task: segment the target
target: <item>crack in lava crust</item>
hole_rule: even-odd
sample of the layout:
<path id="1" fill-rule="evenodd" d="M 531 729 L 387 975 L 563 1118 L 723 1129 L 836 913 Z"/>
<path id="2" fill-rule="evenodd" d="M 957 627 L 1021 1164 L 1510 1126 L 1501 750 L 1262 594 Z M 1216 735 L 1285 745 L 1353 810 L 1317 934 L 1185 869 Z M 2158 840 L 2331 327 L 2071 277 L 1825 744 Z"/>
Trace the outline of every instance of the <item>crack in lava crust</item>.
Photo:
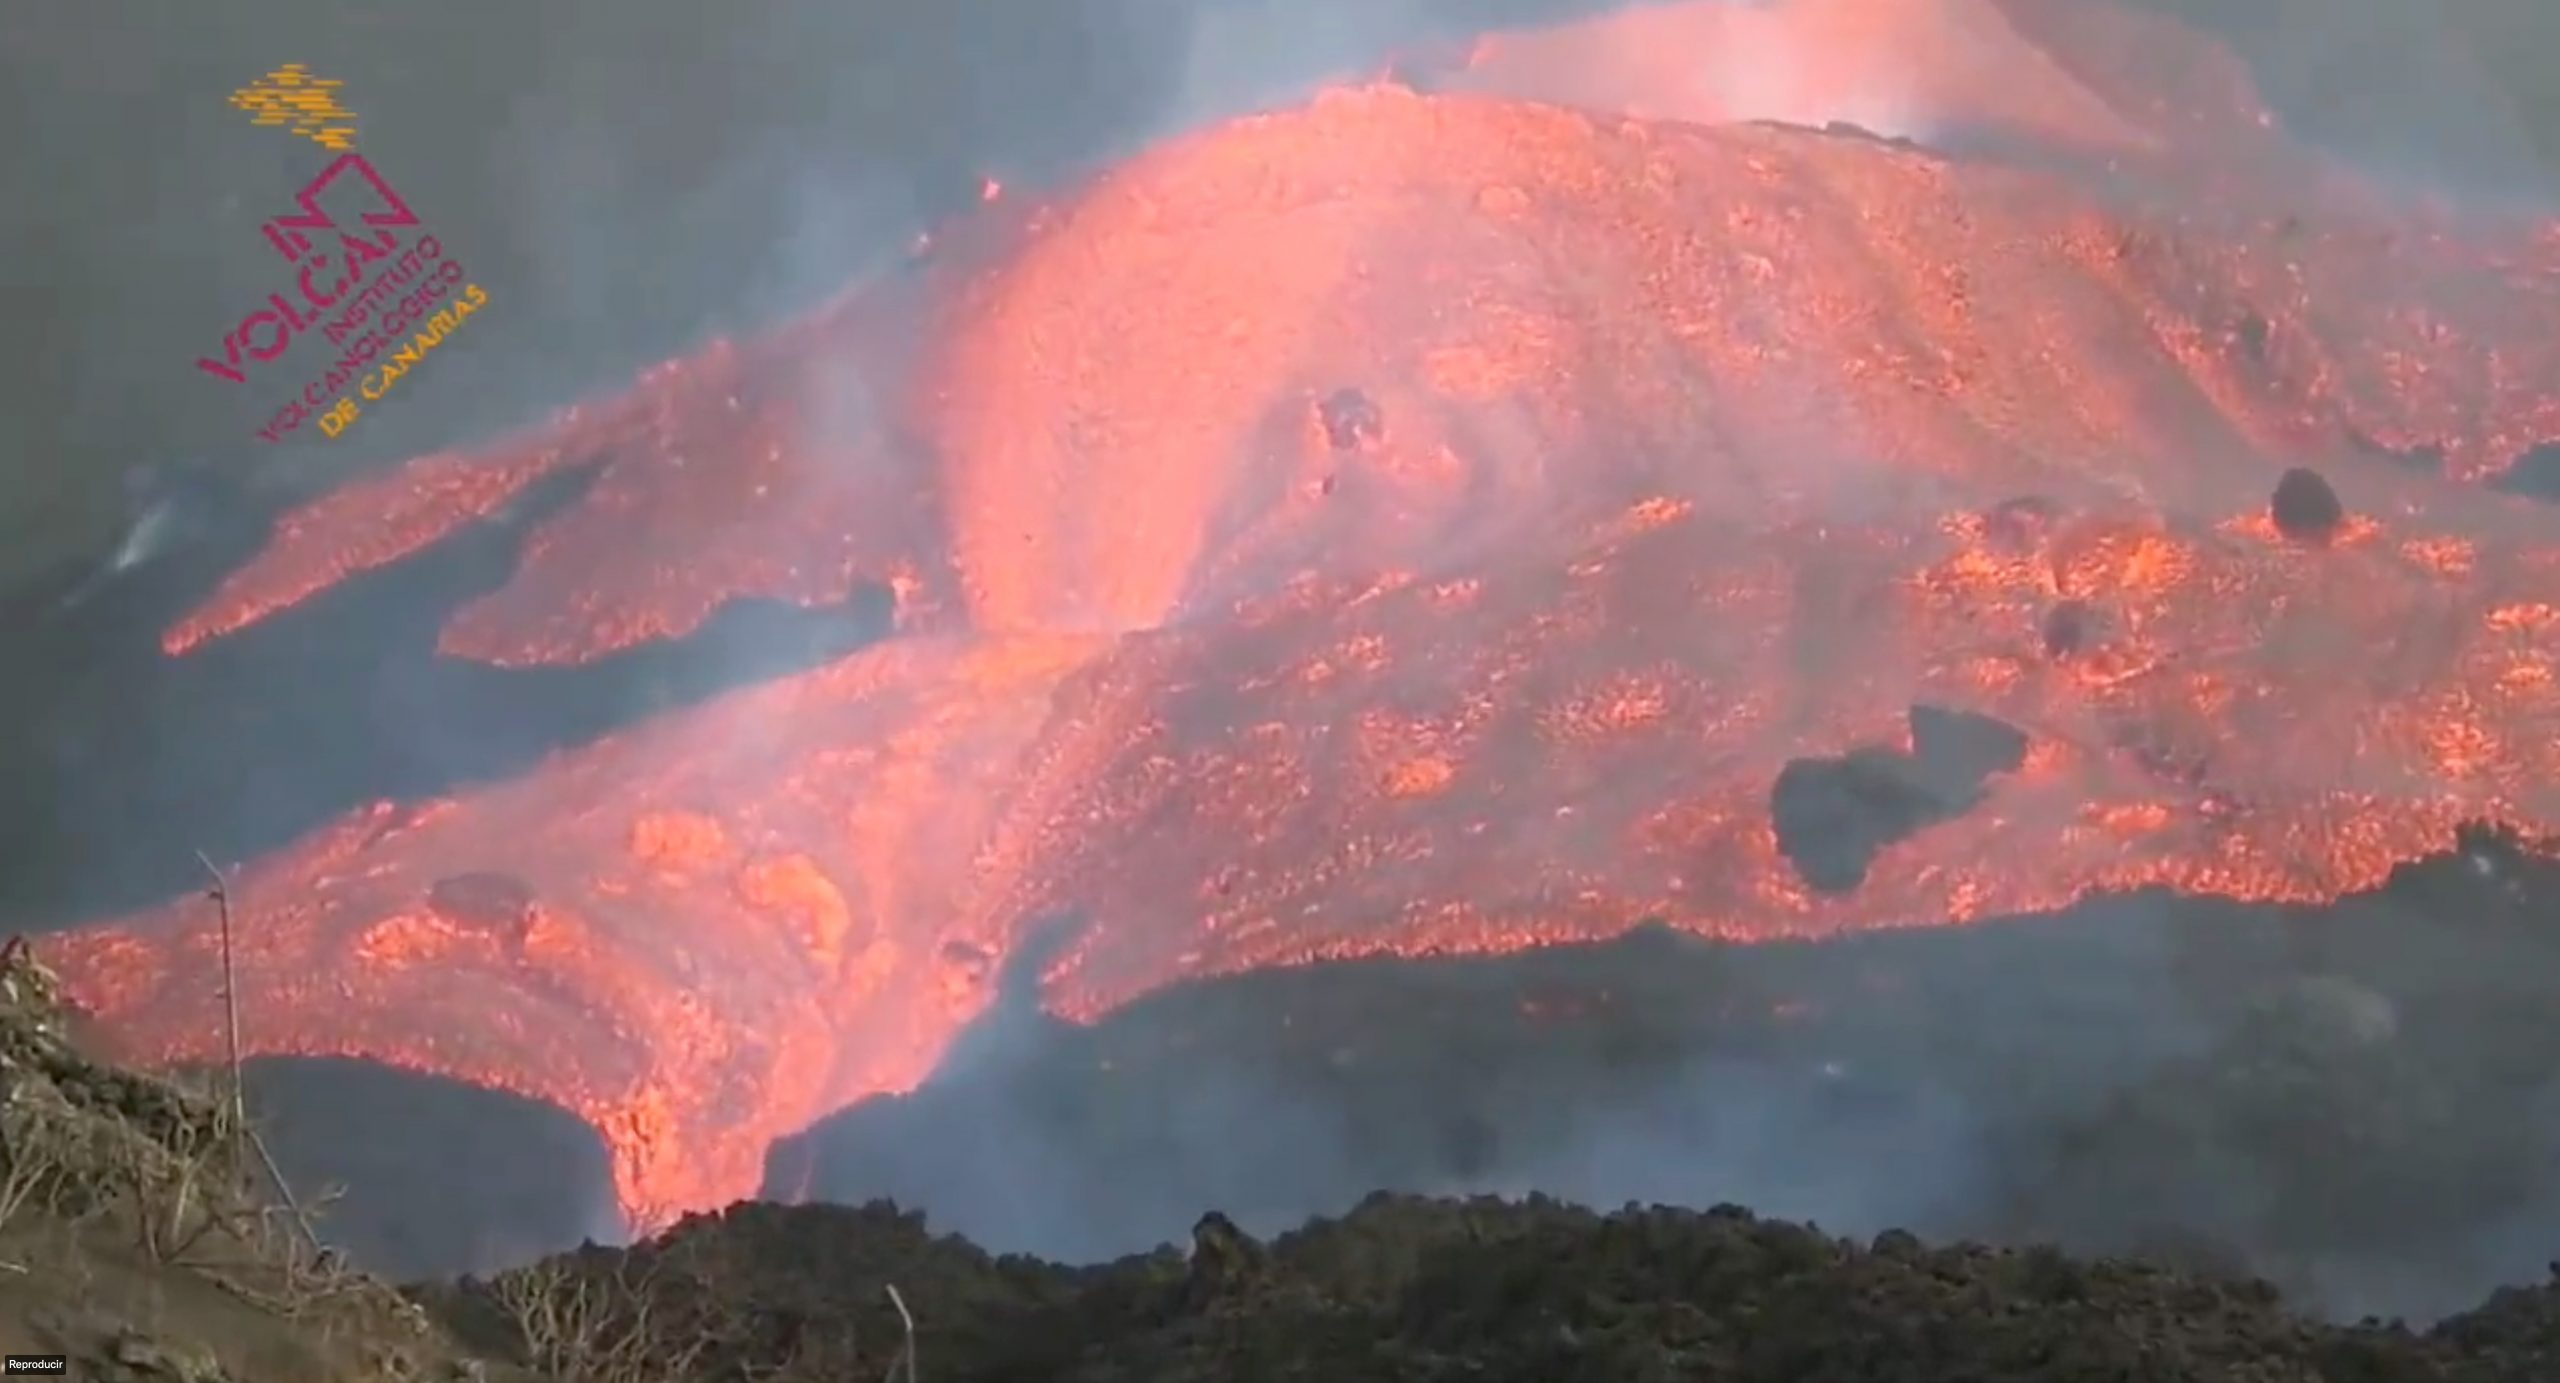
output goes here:
<path id="1" fill-rule="evenodd" d="M 2560 259 L 2548 234 L 2486 239 L 2339 191 L 2223 180 L 2201 201 L 2149 172 L 2075 176 L 1799 129 L 1652 124 L 1485 96 L 1361 89 L 1170 142 L 897 295 L 862 296 L 772 340 L 720 347 L 523 443 L 433 460 L 299 515 L 169 641 L 210 639 L 496 508 L 539 473 L 596 466 L 603 497 L 553 522 L 510 587 L 456 617 L 447 651 L 503 661 L 573 660 L 672 631 L 739 593 L 816 600 L 862 576 L 898 585 L 909 638 L 673 716 L 453 801 L 364 812 L 252 866 L 238 881 L 256 1050 L 369 1056 L 555 1101 L 603 1130 L 624 1203 L 643 1223 L 752 1192 L 765 1142 L 864 1094 L 912 1085 L 975 1011 L 1025 919 L 1071 908 L 1088 923 L 1048 976 L 1050 1005 L 1081 1017 L 1177 979 L 1325 956 L 1493 948 L 1612 935 L 1647 914 L 1724 937 L 1807 935 L 2048 907 L 2134 883 L 2301 900 L 2362 888 L 2474 818 L 2560 834 L 2560 559 L 2544 515 L 2465 484 L 2560 430 L 2551 390 Z M 1888 740 L 1918 700 L 2000 716 L 2028 734 L 2028 759 L 1968 815 L 1888 848 L 1853 894 L 1809 893 L 1775 849 L 1767 794 L 1785 761 Z M 54 947 L 73 989 L 143 1056 L 210 1055 L 209 921 L 193 903 L 85 930 Z M 2324 548 L 2287 541 L 2265 517 L 2278 472 L 2320 458 L 2353 512 Z M 2043 633 L 2066 603 L 2089 631 L 2058 653 Z M 921 324 L 930 344 L 911 366 L 882 346 Z M 2440 475 L 2366 454 L 2429 447 Z"/>

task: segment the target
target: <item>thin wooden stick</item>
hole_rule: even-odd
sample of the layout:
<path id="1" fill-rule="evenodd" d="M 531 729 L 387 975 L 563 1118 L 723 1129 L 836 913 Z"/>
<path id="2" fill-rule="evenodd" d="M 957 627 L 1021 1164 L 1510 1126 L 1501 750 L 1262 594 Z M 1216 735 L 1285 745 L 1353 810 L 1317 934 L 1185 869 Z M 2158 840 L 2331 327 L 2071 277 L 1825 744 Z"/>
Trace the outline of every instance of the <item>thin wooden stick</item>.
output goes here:
<path id="1" fill-rule="evenodd" d="M 246 1139 L 245 1092 L 234 960 L 230 892 L 224 875 L 201 850 L 195 856 L 213 880 L 208 895 L 217 905 L 220 928 L 221 959 L 229 1067 L 233 1141 L 233 1165 L 235 1173 L 246 1166 Z"/>
<path id="2" fill-rule="evenodd" d="M 195 856 L 213 881 L 207 895 L 217 904 L 220 927 L 221 960 L 229 1075 L 234 1174 L 246 1170 L 248 1152 L 254 1149 L 271 1185 L 289 1212 L 303 1239 L 315 1253 L 323 1249 L 315 1229 L 264 1142 L 250 1126 L 246 1117 L 244 1064 L 241 1046 L 230 893 L 226 878 L 205 853 L 199 850 Z"/>
<path id="3" fill-rule="evenodd" d="M 247 1130 L 246 1135 L 250 1147 L 256 1152 L 272 1186 L 285 1205 L 306 1244 L 316 1254 L 324 1251 L 324 1247 L 308 1214 L 304 1211 L 286 1179 L 260 1136 L 253 1130 Z"/>

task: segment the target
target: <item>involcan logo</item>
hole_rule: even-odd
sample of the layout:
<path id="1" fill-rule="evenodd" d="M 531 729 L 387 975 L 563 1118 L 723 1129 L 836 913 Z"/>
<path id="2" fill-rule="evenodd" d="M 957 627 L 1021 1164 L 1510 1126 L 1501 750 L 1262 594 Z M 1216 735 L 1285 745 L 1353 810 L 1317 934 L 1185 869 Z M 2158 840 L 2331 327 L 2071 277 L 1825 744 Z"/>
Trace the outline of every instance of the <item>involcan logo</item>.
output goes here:
<path id="1" fill-rule="evenodd" d="M 362 403 L 379 402 L 489 298 L 425 225 L 410 204 L 355 145 L 356 116 L 339 102 L 340 81 L 313 76 L 302 64 L 287 64 L 232 94 L 230 103 L 259 125 L 279 127 L 337 153 L 295 196 L 295 208 L 263 223 L 263 238 L 290 270 L 289 280 L 224 333 L 218 350 L 195 360 L 197 371 L 230 386 L 247 386 L 315 330 L 327 340 L 336 360 L 288 396 L 256 436 L 276 443 L 316 418 L 320 434 L 335 439 L 362 415 Z"/>
<path id="2" fill-rule="evenodd" d="M 51 1375 L 56 1376 L 67 1375 L 69 1358 L 64 1354 L 31 1354 L 9 1353 L 0 1357 L 0 1371 L 9 1376 Z"/>

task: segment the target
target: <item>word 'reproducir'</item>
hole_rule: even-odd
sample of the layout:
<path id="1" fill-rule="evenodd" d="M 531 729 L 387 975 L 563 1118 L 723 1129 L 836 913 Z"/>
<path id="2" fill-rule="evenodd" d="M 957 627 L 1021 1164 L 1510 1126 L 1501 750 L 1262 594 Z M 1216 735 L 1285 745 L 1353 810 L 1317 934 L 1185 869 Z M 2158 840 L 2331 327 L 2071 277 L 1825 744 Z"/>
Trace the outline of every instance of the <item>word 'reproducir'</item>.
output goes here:
<path id="1" fill-rule="evenodd" d="M 281 66 L 231 94 L 229 104 L 251 115 L 253 125 L 280 126 L 329 150 L 343 152 L 354 148 L 357 116 L 338 103 L 337 92 L 344 82 L 312 76 L 303 64 L 293 63 Z"/>
<path id="2" fill-rule="evenodd" d="M 335 104 L 336 81 L 314 78 L 295 63 L 234 94 L 233 105 L 258 111 L 258 124 L 292 124 L 293 131 L 342 152 L 296 194 L 296 209 L 272 218 L 261 227 L 265 240 L 292 270 L 292 278 L 223 335 L 219 352 L 196 359 L 197 370 L 229 385 L 242 385 L 316 329 L 338 353 L 337 359 L 288 398 L 256 435 L 273 444 L 314 418 L 323 436 L 338 437 L 363 411 L 344 391 L 353 383 L 367 403 L 378 399 L 489 300 L 400 194 L 362 154 L 343 147 L 353 137 L 353 117 Z"/>

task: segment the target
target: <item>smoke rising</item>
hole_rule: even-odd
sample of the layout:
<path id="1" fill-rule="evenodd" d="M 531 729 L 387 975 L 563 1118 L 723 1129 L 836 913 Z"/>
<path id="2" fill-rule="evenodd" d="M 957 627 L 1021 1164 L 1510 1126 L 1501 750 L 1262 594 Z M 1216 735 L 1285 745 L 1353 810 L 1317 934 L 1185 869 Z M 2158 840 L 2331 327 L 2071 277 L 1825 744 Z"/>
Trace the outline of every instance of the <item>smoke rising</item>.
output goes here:
<path id="1" fill-rule="evenodd" d="M 2292 132 L 2393 183 L 2492 204 L 2543 206 L 2554 196 L 2552 105 L 2560 90 L 2547 76 L 2550 45 L 2560 34 L 2560 16 L 2531 0 L 2470 0 L 2437 6 L 2401 0 L 2277 0 L 2242 7 L 2186 0 L 2155 0 L 2149 5 L 2225 34 Z"/>

